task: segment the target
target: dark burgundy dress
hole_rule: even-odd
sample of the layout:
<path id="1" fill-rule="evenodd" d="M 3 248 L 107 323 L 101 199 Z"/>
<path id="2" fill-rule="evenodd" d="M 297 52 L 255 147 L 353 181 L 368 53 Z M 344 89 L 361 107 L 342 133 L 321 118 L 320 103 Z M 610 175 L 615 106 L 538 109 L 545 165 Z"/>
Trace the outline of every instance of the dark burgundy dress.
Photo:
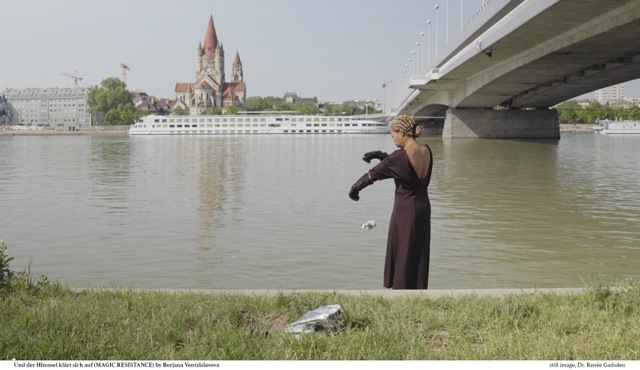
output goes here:
<path id="1" fill-rule="evenodd" d="M 375 181 L 389 178 L 393 178 L 396 185 L 394 205 L 389 226 L 384 272 L 384 287 L 396 289 L 427 289 L 429 268 L 431 208 L 428 193 L 428 188 L 430 181 L 433 164 L 432 154 L 429 147 L 430 164 L 426 177 L 422 179 L 419 178 L 410 162 L 405 149 L 398 149 L 382 161 L 369 172 L 371 179 Z"/>

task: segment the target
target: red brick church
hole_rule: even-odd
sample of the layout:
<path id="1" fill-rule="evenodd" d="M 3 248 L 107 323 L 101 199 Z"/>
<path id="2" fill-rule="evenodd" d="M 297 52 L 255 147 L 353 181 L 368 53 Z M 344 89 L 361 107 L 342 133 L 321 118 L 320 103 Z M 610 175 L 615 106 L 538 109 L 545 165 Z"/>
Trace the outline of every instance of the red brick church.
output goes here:
<path id="1" fill-rule="evenodd" d="M 203 42 L 197 47 L 197 59 L 196 78 L 195 82 L 176 83 L 175 90 L 175 102 L 172 109 L 180 107 L 191 115 L 198 115 L 214 107 L 225 110 L 232 105 L 244 111 L 246 104 L 246 86 L 243 80 L 243 72 L 242 63 L 238 52 L 236 52 L 231 71 L 231 80 L 227 82 L 225 76 L 225 70 L 224 49 L 217 36 L 212 16 L 210 16 Z"/>

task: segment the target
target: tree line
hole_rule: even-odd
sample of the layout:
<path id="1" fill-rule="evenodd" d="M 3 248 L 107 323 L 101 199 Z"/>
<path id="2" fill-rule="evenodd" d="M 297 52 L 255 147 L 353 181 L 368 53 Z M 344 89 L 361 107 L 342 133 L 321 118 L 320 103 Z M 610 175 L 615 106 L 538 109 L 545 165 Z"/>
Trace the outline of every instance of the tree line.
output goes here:
<path id="1" fill-rule="evenodd" d="M 246 107 L 247 111 L 281 112 L 280 111 L 294 112 L 299 115 L 320 115 L 329 116 L 352 115 L 357 115 L 379 113 L 382 111 L 374 109 L 371 105 L 363 107 L 352 103 L 342 103 L 340 104 L 326 103 L 320 107 L 314 103 L 310 103 L 301 101 L 292 103 L 286 102 L 280 97 L 271 96 L 263 97 L 256 96 L 247 98 Z"/>
<path id="2" fill-rule="evenodd" d="M 88 104 L 92 113 L 101 115 L 106 125 L 118 125 L 131 124 L 141 117 L 151 113 L 136 111 L 131 92 L 126 89 L 126 84 L 117 78 L 108 78 L 101 81 L 101 86 L 90 91 L 88 97 Z M 288 112 L 300 115 L 317 115 L 321 114 L 327 116 L 352 115 L 380 113 L 380 110 L 375 110 L 372 106 L 364 107 L 349 103 L 337 104 L 324 104 L 322 111 L 316 104 L 301 102 L 289 103 L 278 97 L 273 96 L 261 97 L 256 96 L 247 98 L 246 105 L 247 111 L 279 112 Z M 219 107 L 213 107 L 202 113 L 204 115 L 219 115 L 224 113 Z M 231 115 L 240 113 L 238 107 L 226 107 L 224 114 Z M 185 115 L 189 113 L 178 106 L 171 114 L 175 115 Z"/>
<path id="3" fill-rule="evenodd" d="M 634 106 L 631 102 L 622 100 L 620 101 L 603 104 L 596 101 L 591 102 L 588 106 L 583 107 L 577 100 L 568 100 L 556 106 L 558 113 L 560 123 L 587 123 L 591 124 L 605 120 L 640 120 L 640 107 Z"/>

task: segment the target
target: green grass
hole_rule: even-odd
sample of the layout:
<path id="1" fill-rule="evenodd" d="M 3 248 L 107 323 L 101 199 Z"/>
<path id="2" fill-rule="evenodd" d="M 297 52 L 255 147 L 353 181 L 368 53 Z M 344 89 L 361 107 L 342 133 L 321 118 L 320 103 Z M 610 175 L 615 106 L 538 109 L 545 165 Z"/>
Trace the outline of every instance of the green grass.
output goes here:
<path id="1" fill-rule="evenodd" d="M 264 295 L 141 292 L 132 290 L 76 292 L 56 286 L 49 286 L 35 293 L 25 292 L 2 295 L 0 302 L 0 356 L 5 360 L 108 360 L 112 359 L 221 360 L 443 360 L 579 360 L 583 359 L 616 360 L 637 360 L 640 356 L 640 285 L 632 281 L 625 290 L 616 290 L 598 287 L 587 289 L 585 293 L 563 295 L 543 293 L 489 297 L 474 296 L 430 298 L 418 296 L 409 296 L 390 299 L 377 296 L 318 293 L 295 293 Z M 344 330 L 340 332 L 296 337 L 284 332 L 284 327 L 312 309 L 327 304 L 340 304 L 345 313 Z"/>
<path id="2" fill-rule="evenodd" d="M 47 281 L 45 276 L 36 283 L 27 271 L 16 274 L 10 268 L 4 245 L 0 245 L 0 360 L 206 360 L 597 360 L 640 360 L 640 280 L 630 280 L 616 285 L 615 289 L 591 282 L 582 294 L 534 293 L 494 297 L 468 296 L 431 298 L 421 294 L 391 298 L 369 295 L 311 292 L 268 294 L 215 293 L 211 294 L 192 292 L 166 293 L 128 289 L 75 291 Z M 338 303 L 345 313 L 341 332 L 295 336 L 285 332 L 285 327 L 313 308 Z"/>

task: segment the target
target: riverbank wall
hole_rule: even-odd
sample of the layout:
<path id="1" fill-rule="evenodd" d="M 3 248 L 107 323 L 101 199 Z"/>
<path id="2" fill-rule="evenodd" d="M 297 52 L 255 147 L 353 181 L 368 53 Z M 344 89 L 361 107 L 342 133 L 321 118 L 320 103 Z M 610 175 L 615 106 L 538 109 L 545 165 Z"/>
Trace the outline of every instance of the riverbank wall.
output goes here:
<path id="1" fill-rule="evenodd" d="M 594 127 L 597 127 L 593 124 L 560 124 L 560 132 L 563 133 L 594 133 Z"/>
<path id="2" fill-rule="evenodd" d="M 4 126 L 0 127 L 0 135 L 83 135 L 128 135 L 129 125 L 103 125 L 99 126 L 67 126 L 56 128 L 36 126 Z"/>

